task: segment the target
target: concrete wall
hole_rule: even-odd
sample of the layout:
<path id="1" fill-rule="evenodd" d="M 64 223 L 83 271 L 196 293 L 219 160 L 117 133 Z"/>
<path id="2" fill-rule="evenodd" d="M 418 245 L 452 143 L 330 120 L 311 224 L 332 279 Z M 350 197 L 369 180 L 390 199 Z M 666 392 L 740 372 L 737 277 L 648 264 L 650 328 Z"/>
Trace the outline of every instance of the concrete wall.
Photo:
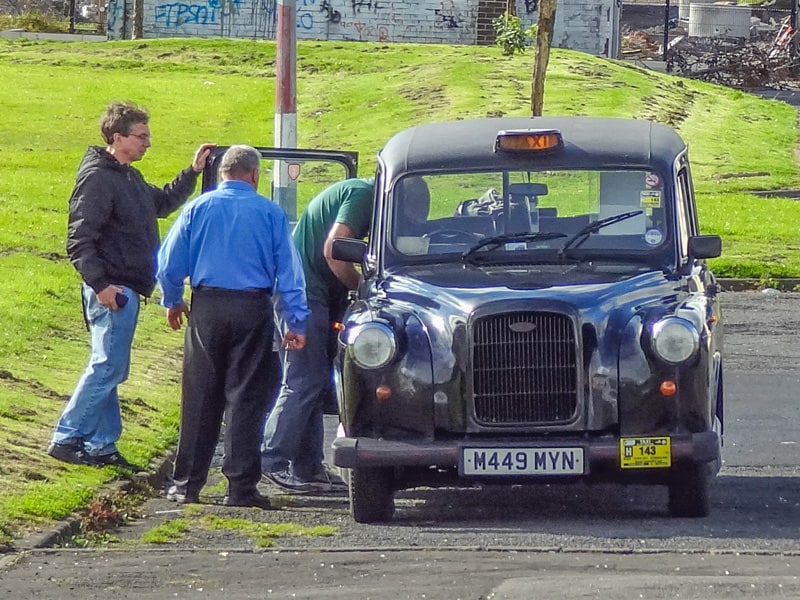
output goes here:
<path id="1" fill-rule="evenodd" d="M 491 20 L 505 11 L 507 0 L 296 0 L 297 40 L 325 40 L 483 45 L 495 43 Z M 108 39 L 130 39 L 135 19 L 141 19 L 143 38 L 174 37 L 229 37 L 253 39 L 276 39 L 278 0 L 110 0 L 108 8 Z M 613 57 L 619 22 L 618 0 L 559 0 L 556 15 L 554 46 Z M 526 25 L 536 23 L 538 0 L 516 0 L 517 13 Z M 141 6 L 141 15 L 136 14 L 136 6 Z"/>

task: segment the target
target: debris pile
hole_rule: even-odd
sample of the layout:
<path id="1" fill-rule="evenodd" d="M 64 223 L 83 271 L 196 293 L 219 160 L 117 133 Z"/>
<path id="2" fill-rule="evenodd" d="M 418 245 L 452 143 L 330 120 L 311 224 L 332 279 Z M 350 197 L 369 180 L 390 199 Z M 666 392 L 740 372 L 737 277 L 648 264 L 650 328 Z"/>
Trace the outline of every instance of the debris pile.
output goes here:
<path id="1" fill-rule="evenodd" d="M 798 67 L 797 59 L 788 51 L 775 52 L 770 42 L 763 42 L 734 38 L 686 37 L 679 40 L 670 50 L 667 55 L 667 68 L 669 72 L 741 89 L 753 89 L 767 87 L 793 87 L 797 85 Z"/>
<path id="2" fill-rule="evenodd" d="M 789 16 L 777 20 L 768 13 L 752 11 L 749 38 L 715 36 L 711 37 L 688 36 L 686 24 L 681 20 L 673 18 L 669 22 L 667 53 L 664 52 L 664 25 L 635 29 L 623 25 L 621 48 L 623 58 L 637 58 L 647 60 L 665 60 L 667 72 L 742 89 L 773 88 L 786 89 L 800 88 L 800 54 L 794 28 L 789 25 Z"/>

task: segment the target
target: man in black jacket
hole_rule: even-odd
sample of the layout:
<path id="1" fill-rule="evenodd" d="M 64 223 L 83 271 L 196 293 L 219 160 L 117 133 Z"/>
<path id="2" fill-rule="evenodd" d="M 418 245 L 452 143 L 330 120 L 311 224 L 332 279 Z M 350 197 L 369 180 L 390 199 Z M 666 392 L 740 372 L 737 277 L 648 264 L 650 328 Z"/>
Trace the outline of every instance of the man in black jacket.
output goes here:
<path id="1" fill-rule="evenodd" d="M 106 147 L 90 146 L 80 164 L 69 203 L 67 252 L 72 263 L 83 279 L 83 308 L 91 339 L 91 354 L 87 365 L 56 426 L 48 452 L 52 457 L 66 462 L 101 466 L 110 465 L 139 470 L 121 455 L 115 445 L 123 430 L 117 388 L 128 377 L 131 345 L 138 317 L 140 297 L 149 297 L 155 286 L 154 262 L 159 240 L 157 219 L 168 215 L 184 203 L 194 190 L 198 173 L 204 169 L 212 144 L 202 144 L 196 152 L 191 166 L 181 171 L 173 181 L 162 189 L 147 183 L 132 163 L 142 159 L 150 145 L 149 114 L 132 103 L 111 103 L 100 120 L 100 128 Z"/>

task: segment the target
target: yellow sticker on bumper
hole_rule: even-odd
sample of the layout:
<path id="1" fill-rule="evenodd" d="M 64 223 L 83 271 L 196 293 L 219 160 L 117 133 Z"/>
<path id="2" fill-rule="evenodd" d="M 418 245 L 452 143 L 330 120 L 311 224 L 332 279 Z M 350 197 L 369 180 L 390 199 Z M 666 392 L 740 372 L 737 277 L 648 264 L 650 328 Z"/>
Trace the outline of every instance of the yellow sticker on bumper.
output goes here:
<path id="1" fill-rule="evenodd" d="M 669 468 L 671 464 L 671 439 L 667 437 L 638 437 L 634 438 L 620 438 L 620 465 L 622 469 L 641 468 Z"/>

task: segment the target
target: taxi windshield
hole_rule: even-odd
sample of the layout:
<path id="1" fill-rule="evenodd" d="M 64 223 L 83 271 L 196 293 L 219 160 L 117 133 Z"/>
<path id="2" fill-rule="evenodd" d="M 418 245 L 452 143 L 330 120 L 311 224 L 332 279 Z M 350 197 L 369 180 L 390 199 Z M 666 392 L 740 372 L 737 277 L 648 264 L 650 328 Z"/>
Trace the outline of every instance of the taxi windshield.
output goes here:
<path id="1" fill-rule="evenodd" d="M 609 254 L 645 255 L 661 251 L 671 240 L 664 179 L 659 173 L 642 170 L 565 170 L 536 172 L 457 173 L 404 176 L 392 187 L 386 240 L 391 254 L 399 261 L 457 260 L 466 255 L 482 258 L 482 253 L 502 254 L 539 251 L 541 257 L 562 258 L 566 255 Z"/>

